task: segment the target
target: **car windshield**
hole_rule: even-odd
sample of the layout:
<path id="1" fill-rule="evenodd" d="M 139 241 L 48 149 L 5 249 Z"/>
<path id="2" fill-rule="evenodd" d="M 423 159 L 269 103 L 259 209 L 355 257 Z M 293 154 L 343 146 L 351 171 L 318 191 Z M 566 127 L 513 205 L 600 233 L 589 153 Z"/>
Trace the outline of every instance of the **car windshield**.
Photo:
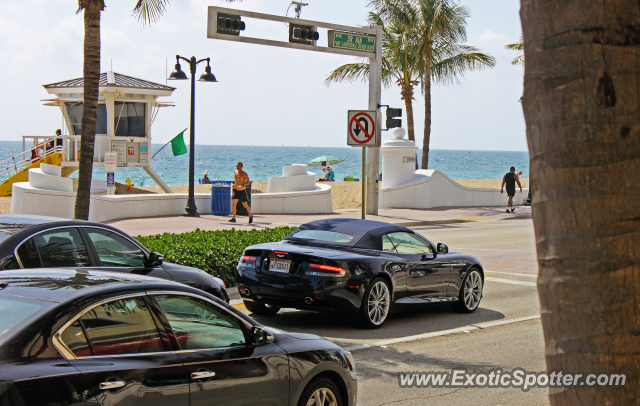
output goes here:
<path id="1" fill-rule="evenodd" d="M 0 242 L 4 241 L 12 235 L 13 235 L 13 232 L 8 231 L 0 230 Z"/>
<path id="2" fill-rule="evenodd" d="M 318 230 L 300 230 L 292 235 L 291 238 L 331 242 L 338 243 L 347 243 L 353 240 L 354 236 L 342 233 L 330 231 Z"/>
<path id="3" fill-rule="evenodd" d="M 22 324 L 26 323 L 29 321 L 46 306 L 46 302 L 6 295 L 0 295 L 0 314 L 3 314 L 0 318 L 0 341 L 7 336 L 11 332 Z"/>

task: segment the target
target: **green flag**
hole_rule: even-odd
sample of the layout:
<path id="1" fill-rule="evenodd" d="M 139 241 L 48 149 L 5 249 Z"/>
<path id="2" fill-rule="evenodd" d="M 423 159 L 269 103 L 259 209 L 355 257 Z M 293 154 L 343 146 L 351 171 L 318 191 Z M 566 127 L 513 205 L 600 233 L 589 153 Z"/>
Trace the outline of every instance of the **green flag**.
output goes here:
<path id="1" fill-rule="evenodd" d="M 171 140 L 172 151 L 174 156 L 182 155 L 187 153 L 187 148 L 186 146 L 183 138 L 184 130 L 183 131 Z"/>

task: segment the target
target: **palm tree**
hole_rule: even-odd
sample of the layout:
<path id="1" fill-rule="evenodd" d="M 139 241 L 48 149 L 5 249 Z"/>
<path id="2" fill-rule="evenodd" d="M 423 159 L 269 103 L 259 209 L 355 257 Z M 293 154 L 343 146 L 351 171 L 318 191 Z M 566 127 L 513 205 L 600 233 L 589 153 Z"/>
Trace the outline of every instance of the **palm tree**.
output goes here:
<path id="1" fill-rule="evenodd" d="M 467 8 L 456 3 L 452 0 L 370 0 L 370 6 L 386 20 L 399 21 L 406 26 L 411 28 L 419 42 L 419 49 L 421 61 L 420 68 L 425 105 L 425 119 L 423 145 L 423 152 L 421 164 L 422 169 L 428 169 L 429 148 L 431 132 L 431 90 L 432 82 L 436 84 L 447 84 L 458 83 L 460 78 L 467 72 L 480 70 L 495 66 L 495 57 L 481 52 L 475 47 L 462 44 L 467 40 L 466 31 L 466 20 L 470 15 Z"/>
<path id="2" fill-rule="evenodd" d="M 520 10 L 526 53 L 523 106 L 527 129 L 533 202 L 532 207 L 539 268 L 538 285 L 547 370 L 594 371 L 598 374 L 627 373 L 626 388 L 579 385 L 549 390 L 550 404 L 568 406 L 622 405 L 637 404 L 640 397 L 640 365 L 638 353 L 640 270 L 640 188 L 634 176 L 640 171 L 640 131 L 638 110 L 640 70 L 637 60 L 640 44 L 636 39 L 640 20 L 637 0 L 561 2 L 522 0 Z M 561 12 L 554 6 L 563 3 Z"/>
<path id="3" fill-rule="evenodd" d="M 519 40 L 520 41 L 510 44 L 509 44 L 504 47 L 509 50 L 513 50 L 519 54 L 513 59 L 512 64 L 513 65 L 524 65 L 525 61 L 524 56 L 524 46 L 522 33 Z"/>
<path id="4" fill-rule="evenodd" d="M 372 25 L 381 25 L 383 30 L 382 45 L 383 49 L 382 66 L 382 80 L 385 87 L 390 87 L 394 82 L 400 87 L 402 99 L 405 103 L 407 115 L 408 136 L 409 140 L 415 140 L 413 110 L 412 102 L 414 98 L 414 87 L 420 83 L 419 54 L 416 42 L 409 31 L 401 24 L 392 21 L 386 24 L 378 14 L 369 13 L 368 22 Z M 331 72 L 325 81 L 328 86 L 334 82 L 352 82 L 356 80 L 369 81 L 369 63 L 363 61 L 343 65 Z"/>
<path id="5" fill-rule="evenodd" d="M 99 84 L 101 48 L 100 27 L 100 15 L 105 7 L 105 0 L 78 0 L 78 8 L 77 13 L 84 12 L 84 25 L 85 29 L 83 74 L 84 84 L 84 108 L 81 123 L 81 153 L 79 163 L 79 175 L 74 217 L 78 219 L 89 220 L 90 190 L 92 176 Z M 137 0 L 132 13 L 144 26 L 154 22 L 163 15 L 170 0 Z M 225 0 L 231 3 L 235 0 Z"/>

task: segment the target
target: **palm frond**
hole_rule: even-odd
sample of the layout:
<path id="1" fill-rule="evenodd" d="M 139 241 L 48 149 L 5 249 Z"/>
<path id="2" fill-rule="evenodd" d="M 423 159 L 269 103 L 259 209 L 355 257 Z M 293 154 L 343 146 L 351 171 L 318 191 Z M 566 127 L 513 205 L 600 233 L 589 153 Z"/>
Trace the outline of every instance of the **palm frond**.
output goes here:
<path id="1" fill-rule="evenodd" d="M 368 81 L 369 75 L 369 63 L 349 63 L 341 66 L 332 71 L 325 80 L 325 84 L 328 86 L 332 83 L 344 82 L 351 83 L 360 80 L 364 82 Z"/>
<path id="2" fill-rule="evenodd" d="M 524 54 L 522 54 L 513 59 L 511 63 L 513 65 L 524 65 L 525 63 L 525 58 Z"/>
<path id="3" fill-rule="evenodd" d="M 143 26 L 149 25 L 157 21 L 164 13 L 166 9 L 169 4 L 169 0 L 138 0 L 134 8 L 132 13 Z"/>
<path id="4" fill-rule="evenodd" d="M 504 48 L 518 52 L 520 54 L 511 61 L 512 65 L 524 65 L 525 61 L 524 52 L 524 48 L 523 35 L 521 34 L 519 41 L 511 44 L 507 44 Z"/>
<path id="5" fill-rule="evenodd" d="M 460 46 L 456 49 L 460 51 L 448 57 L 438 61 L 432 65 L 432 72 L 431 76 L 433 81 L 440 84 L 446 84 L 459 83 L 459 79 L 467 72 L 481 70 L 494 67 L 496 63 L 495 58 L 491 55 L 479 52 L 475 47 L 465 46 Z"/>

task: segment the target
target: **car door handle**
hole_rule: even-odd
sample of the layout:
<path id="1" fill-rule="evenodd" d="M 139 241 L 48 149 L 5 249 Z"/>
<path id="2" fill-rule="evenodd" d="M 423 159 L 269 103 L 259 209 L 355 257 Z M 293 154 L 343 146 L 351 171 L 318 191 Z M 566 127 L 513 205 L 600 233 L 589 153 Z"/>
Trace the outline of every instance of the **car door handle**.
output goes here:
<path id="1" fill-rule="evenodd" d="M 108 382 L 103 382 L 99 384 L 99 389 L 102 390 L 110 390 L 120 388 L 125 386 L 126 382 L 122 381 L 112 381 Z"/>
<path id="2" fill-rule="evenodd" d="M 210 378 L 215 376 L 216 374 L 215 372 L 207 371 L 202 371 L 200 372 L 195 372 L 191 374 L 191 378 L 194 379 L 205 379 Z"/>

